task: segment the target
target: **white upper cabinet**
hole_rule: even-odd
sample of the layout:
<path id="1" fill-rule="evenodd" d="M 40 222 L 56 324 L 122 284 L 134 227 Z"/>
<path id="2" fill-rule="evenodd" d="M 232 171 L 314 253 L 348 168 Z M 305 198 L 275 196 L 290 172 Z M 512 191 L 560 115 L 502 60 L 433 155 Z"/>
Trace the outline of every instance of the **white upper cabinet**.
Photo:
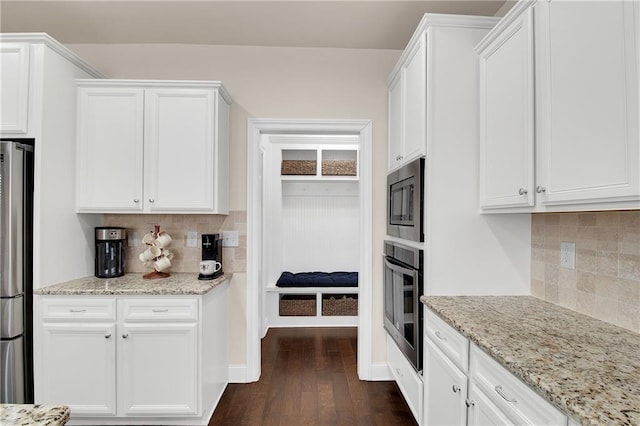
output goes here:
<path id="1" fill-rule="evenodd" d="M 217 213 L 228 214 L 228 190 L 229 98 L 219 82 L 181 82 L 94 80 L 79 80 L 78 141 L 78 163 L 77 212 Z"/>
<path id="2" fill-rule="evenodd" d="M 640 170 L 638 88 L 638 40 L 636 36 L 640 5 L 626 1 L 551 1 L 519 2 L 476 48 L 480 56 L 481 88 L 480 206 L 487 211 L 562 211 L 640 208 Z"/>
<path id="3" fill-rule="evenodd" d="M 480 207 L 534 206 L 534 96 L 533 73 L 533 10 L 527 10 L 487 44 L 480 53 L 480 79 L 481 83 L 480 128 Z"/>
<path id="4" fill-rule="evenodd" d="M 144 89 L 127 87 L 117 88 L 93 87 L 80 87 L 78 93 L 78 105 L 77 186 L 77 203 L 78 211 L 103 211 L 118 210 L 130 212 L 141 212 L 143 207 L 143 133 Z"/>
<path id="5" fill-rule="evenodd" d="M 537 119 L 540 160 L 539 171 L 540 200 L 544 204 L 554 204 L 597 201 L 615 201 L 634 200 L 640 208 L 639 138 L 638 127 L 638 46 L 635 39 L 634 8 L 640 8 L 634 1 L 586 1 L 574 2 L 552 1 L 538 3 L 535 8 L 537 25 L 536 50 L 538 101 Z"/>
<path id="6" fill-rule="evenodd" d="M 392 76 L 388 85 L 388 119 L 389 123 L 388 160 L 388 172 L 393 170 L 408 162 L 426 154 L 426 83 L 426 31 L 420 35 L 415 44 L 408 47 L 400 65 Z"/>
<path id="7" fill-rule="evenodd" d="M 0 133 L 23 135 L 28 133 L 27 121 L 28 111 L 29 61 L 29 43 L 0 43 Z"/>

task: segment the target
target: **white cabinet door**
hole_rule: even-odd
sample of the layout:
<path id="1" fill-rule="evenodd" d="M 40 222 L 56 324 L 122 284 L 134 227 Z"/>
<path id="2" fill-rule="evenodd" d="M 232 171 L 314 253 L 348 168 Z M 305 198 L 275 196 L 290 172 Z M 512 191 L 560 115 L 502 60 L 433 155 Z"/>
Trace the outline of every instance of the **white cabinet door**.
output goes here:
<path id="1" fill-rule="evenodd" d="M 39 369 L 42 373 L 40 388 L 43 392 L 38 402 L 51 404 L 62 403 L 69 405 L 74 416 L 89 415 L 93 416 L 116 415 L 116 377 L 115 368 L 116 351 L 115 323 L 44 323 L 42 327 L 42 339 L 41 346 L 43 367 Z"/>
<path id="2" fill-rule="evenodd" d="M 214 121 L 216 104 L 215 93 L 211 90 L 162 88 L 164 89 L 147 89 L 145 95 L 146 108 L 145 145 L 145 201 L 150 212 L 169 211 L 211 211 L 214 207 L 214 173 L 213 168 L 216 163 L 214 145 Z"/>
<path id="3" fill-rule="evenodd" d="M 173 415 L 200 415 L 198 362 L 197 323 L 124 323 L 118 329 L 118 395 L 119 415 L 127 416 L 138 415 L 156 416 Z"/>
<path id="4" fill-rule="evenodd" d="M 540 2 L 535 5 L 536 37 L 537 116 L 540 163 L 539 174 L 540 198 L 543 204 L 556 204 L 640 199 L 640 162 L 638 124 L 638 46 L 635 36 L 634 9 L 639 6 L 633 2 L 616 0 L 568 2 L 560 1 Z"/>
<path id="5" fill-rule="evenodd" d="M 29 75 L 29 43 L 0 43 L 0 133 L 26 135 L 28 131 L 28 97 Z"/>
<path id="6" fill-rule="evenodd" d="M 78 98 L 77 192 L 76 201 L 78 212 L 142 211 L 143 205 L 143 101 L 143 90 L 135 88 L 78 88 Z"/>
<path id="7" fill-rule="evenodd" d="M 509 420 L 503 412 L 493 404 L 487 396 L 472 382 L 469 387 L 469 392 L 467 405 L 469 406 L 468 413 L 468 426 L 501 426 L 515 424 L 510 420 Z"/>
<path id="8" fill-rule="evenodd" d="M 482 48 L 480 54 L 480 206 L 484 208 L 533 206 L 535 202 L 534 191 L 534 121 L 533 12 L 529 9 L 523 13 L 503 31 Z"/>
<path id="9" fill-rule="evenodd" d="M 467 408 L 465 404 L 465 400 L 467 393 L 467 378 L 435 345 L 430 339 L 425 339 L 425 366 L 424 370 L 425 390 L 424 417 L 426 425 L 465 425 L 467 420 Z"/>
<path id="10" fill-rule="evenodd" d="M 426 66 L 426 32 L 421 35 L 419 42 L 413 48 L 409 54 L 403 68 L 404 80 L 402 92 L 403 92 L 403 108 L 404 120 L 402 163 L 406 163 L 424 154 L 426 145 L 426 100 L 427 92 L 426 87 L 427 83 Z"/>
<path id="11" fill-rule="evenodd" d="M 389 86 L 388 97 L 388 127 L 388 172 L 396 169 L 401 164 L 403 145 L 403 136 L 402 92 L 402 72 L 399 72 Z"/>

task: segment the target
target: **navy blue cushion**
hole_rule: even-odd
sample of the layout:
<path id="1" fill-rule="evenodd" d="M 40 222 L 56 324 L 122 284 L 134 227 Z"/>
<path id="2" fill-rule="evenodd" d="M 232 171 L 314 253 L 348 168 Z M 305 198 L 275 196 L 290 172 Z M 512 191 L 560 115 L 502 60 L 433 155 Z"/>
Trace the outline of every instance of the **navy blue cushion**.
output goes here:
<path id="1" fill-rule="evenodd" d="M 283 272 L 275 285 L 281 287 L 358 287 L 358 272 L 334 272 L 330 273 L 324 272 L 313 272 L 299 273 Z"/>

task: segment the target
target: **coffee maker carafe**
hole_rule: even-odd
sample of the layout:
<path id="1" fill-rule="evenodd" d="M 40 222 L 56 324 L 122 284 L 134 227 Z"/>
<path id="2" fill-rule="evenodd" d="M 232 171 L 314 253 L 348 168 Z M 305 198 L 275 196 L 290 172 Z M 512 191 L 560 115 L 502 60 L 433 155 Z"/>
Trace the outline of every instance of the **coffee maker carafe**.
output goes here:
<path id="1" fill-rule="evenodd" d="M 95 276 L 99 278 L 112 278 L 124 275 L 126 229 L 118 227 L 95 227 Z"/>

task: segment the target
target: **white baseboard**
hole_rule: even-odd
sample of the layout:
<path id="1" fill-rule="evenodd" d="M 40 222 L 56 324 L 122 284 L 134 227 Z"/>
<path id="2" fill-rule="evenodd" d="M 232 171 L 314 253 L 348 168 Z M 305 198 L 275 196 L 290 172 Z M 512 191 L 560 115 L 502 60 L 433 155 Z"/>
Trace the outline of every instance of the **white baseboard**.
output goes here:
<path id="1" fill-rule="evenodd" d="M 386 362 L 371 363 L 371 381 L 389 381 L 394 379 L 392 375 Z"/>
<path id="2" fill-rule="evenodd" d="M 229 375 L 229 383 L 248 383 L 247 376 L 247 368 L 246 364 L 231 364 L 228 369 Z"/>

